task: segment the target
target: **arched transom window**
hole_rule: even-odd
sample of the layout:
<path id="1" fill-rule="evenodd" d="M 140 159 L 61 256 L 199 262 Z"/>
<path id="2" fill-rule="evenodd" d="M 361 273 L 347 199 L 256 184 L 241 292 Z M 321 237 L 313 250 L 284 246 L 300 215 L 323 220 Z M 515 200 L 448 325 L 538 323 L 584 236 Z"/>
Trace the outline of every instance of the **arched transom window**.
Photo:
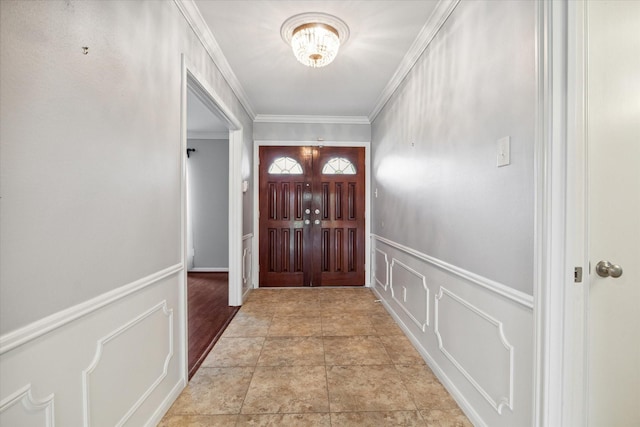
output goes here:
<path id="1" fill-rule="evenodd" d="M 340 157 L 334 157 L 327 161 L 324 166 L 322 170 L 322 174 L 345 174 L 352 175 L 356 174 L 356 169 L 354 165 L 347 159 Z"/>
<path id="2" fill-rule="evenodd" d="M 303 174 L 303 170 L 301 165 L 294 159 L 290 157 L 279 157 L 274 160 L 271 164 L 268 169 L 268 174 Z"/>

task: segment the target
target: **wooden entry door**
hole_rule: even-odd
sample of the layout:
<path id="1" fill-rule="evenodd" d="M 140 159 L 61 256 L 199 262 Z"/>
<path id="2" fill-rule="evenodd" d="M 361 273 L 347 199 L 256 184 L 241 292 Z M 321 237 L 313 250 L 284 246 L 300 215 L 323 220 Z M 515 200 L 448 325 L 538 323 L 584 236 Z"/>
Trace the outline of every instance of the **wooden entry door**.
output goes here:
<path id="1" fill-rule="evenodd" d="M 284 286 L 364 286 L 365 208 L 365 173 L 364 148 L 350 147 L 271 147 L 260 147 L 259 244 L 260 286 L 275 287 Z"/>

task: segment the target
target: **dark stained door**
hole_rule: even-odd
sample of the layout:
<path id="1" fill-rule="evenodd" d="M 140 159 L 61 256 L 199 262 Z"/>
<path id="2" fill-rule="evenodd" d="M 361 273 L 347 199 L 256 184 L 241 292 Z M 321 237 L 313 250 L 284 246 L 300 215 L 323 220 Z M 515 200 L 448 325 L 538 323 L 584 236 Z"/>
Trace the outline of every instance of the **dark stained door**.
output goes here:
<path id="1" fill-rule="evenodd" d="M 356 285 L 364 285 L 364 267 L 365 193 L 364 189 L 365 175 L 364 148 L 344 147 L 322 147 L 314 150 L 313 162 L 314 170 L 312 208 L 313 268 L 312 281 L 313 285 L 335 286 Z"/>
<path id="2" fill-rule="evenodd" d="M 364 241 L 365 173 L 364 148 L 342 147 L 260 147 L 259 201 L 260 219 L 259 263 L 260 267 L 260 286 L 364 286 Z"/>

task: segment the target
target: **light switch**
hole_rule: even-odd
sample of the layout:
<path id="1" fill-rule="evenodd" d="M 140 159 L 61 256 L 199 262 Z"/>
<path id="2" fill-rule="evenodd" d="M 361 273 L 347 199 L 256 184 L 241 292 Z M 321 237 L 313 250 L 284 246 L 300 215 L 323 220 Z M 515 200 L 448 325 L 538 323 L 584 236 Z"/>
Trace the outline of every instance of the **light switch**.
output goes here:
<path id="1" fill-rule="evenodd" d="M 497 143 L 497 167 L 505 166 L 510 164 L 510 137 L 506 135 L 506 137 L 499 139 Z"/>

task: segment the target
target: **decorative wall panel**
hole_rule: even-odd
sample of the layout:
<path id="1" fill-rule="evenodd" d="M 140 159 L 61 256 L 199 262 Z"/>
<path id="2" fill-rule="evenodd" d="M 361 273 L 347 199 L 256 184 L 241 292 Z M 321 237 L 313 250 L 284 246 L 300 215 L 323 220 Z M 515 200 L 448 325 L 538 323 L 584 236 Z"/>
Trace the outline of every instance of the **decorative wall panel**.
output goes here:
<path id="1" fill-rule="evenodd" d="M 88 368 L 83 373 L 84 411 L 85 425 L 98 426 L 123 425 L 166 376 L 169 364 L 174 352 L 173 337 L 173 311 L 168 309 L 166 301 L 163 301 L 98 341 L 95 357 Z M 136 378 L 136 382 L 131 382 L 130 378 Z"/>
<path id="2" fill-rule="evenodd" d="M 35 427 L 50 427 L 54 426 L 54 396 L 53 394 L 41 400 L 35 399 L 32 394 L 31 385 L 29 384 L 24 387 L 0 402 L 0 426 L 6 426 Z"/>
<path id="3" fill-rule="evenodd" d="M 414 269 L 404 264 L 396 259 L 393 259 L 390 267 L 390 285 L 392 297 L 399 305 L 414 323 L 419 327 L 422 332 L 426 332 L 429 322 L 429 305 L 430 291 L 427 285 L 425 276 Z"/>
<path id="4" fill-rule="evenodd" d="M 505 406 L 513 410 L 513 347 L 505 336 L 502 323 L 470 303 L 444 288 L 440 288 L 435 304 L 435 323 L 434 330 L 439 342 L 439 349 L 474 386 L 499 414 Z M 454 328 L 442 319 L 456 318 L 457 322 Z"/>
<path id="5" fill-rule="evenodd" d="M 371 251 L 374 276 L 373 288 L 385 307 L 410 339 L 438 378 L 454 397 L 475 426 L 505 427 L 530 425 L 533 397 L 533 298 L 516 291 L 506 291 L 508 287 L 390 240 L 373 235 Z"/>
<path id="6" fill-rule="evenodd" d="M 389 281 L 389 265 L 388 258 L 386 253 L 377 248 L 374 251 L 374 275 L 375 281 L 377 285 L 381 286 L 384 291 L 388 291 Z"/>

